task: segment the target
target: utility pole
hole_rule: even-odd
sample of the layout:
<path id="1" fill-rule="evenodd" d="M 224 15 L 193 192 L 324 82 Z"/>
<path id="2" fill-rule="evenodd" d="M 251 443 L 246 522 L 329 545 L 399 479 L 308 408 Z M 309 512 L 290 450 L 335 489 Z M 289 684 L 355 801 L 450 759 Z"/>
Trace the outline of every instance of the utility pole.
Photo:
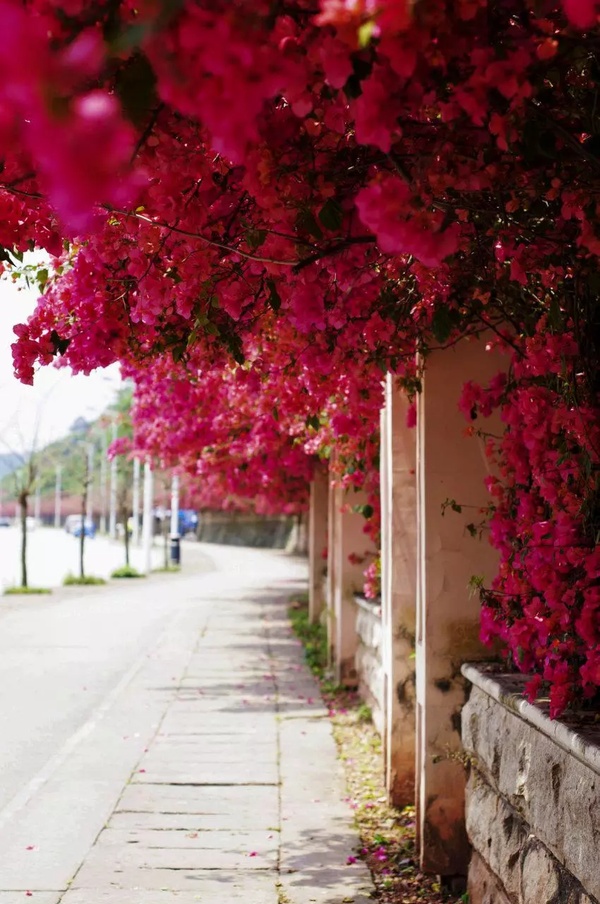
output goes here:
<path id="1" fill-rule="evenodd" d="M 110 466 L 110 498 L 109 521 L 109 535 L 111 539 L 116 539 L 117 533 L 116 527 L 117 503 L 117 481 L 118 483 L 117 456 L 112 459 Z M 113 443 L 117 438 L 118 428 L 116 418 L 112 423 L 112 437 Z"/>
<path id="2" fill-rule="evenodd" d="M 92 496 L 93 484 L 94 456 L 94 443 L 87 443 L 87 483 L 86 518 L 91 522 L 93 518 L 93 500 Z"/>
<path id="3" fill-rule="evenodd" d="M 54 523 L 55 528 L 59 528 L 61 525 L 61 511 L 62 489 L 62 466 L 59 464 L 56 465 L 55 488 L 55 500 Z"/>
<path id="4" fill-rule="evenodd" d="M 100 531 L 104 536 L 107 531 L 107 442 L 105 429 L 103 429 L 101 437 L 100 483 Z"/>
<path id="5" fill-rule="evenodd" d="M 133 481 L 132 504 L 132 516 L 133 520 L 132 537 L 132 542 L 134 546 L 139 546 L 140 540 L 139 520 L 140 510 L 140 460 L 136 456 L 133 461 Z"/>
<path id="6" fill-rule="evenodd" d="M 173 473 L 171 487 L 171 516 L 170 520 L 171 562 L 176 565 L 179 565 L 181 560 L 181 554 L 179 528 L 179 476 Z"/>
<path id="7" fill-rule="evenodd" d="M 153 527 L 153 476 L 151 463 L 147 460 L 144 465 L 143 504 L 142 540 L 143 544 L 144 564 L 143 570 L 147 574 L 151 573 L 152 557 Z"/>

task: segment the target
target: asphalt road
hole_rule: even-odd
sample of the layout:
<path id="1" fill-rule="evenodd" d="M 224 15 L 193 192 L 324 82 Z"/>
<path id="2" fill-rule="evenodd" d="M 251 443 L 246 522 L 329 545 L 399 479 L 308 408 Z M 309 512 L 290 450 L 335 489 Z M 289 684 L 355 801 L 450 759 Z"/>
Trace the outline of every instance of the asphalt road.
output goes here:
<path id="1" fill-rule="evenodd" d="M 173 691 L 213 609 L 220 599 L 234 599 L 254 587 L 293 585 L 305 576 L 306 566 L 281 554 L 189 543 L 183 547 L 184 570 L 179 575 L 159 575 L 100 588 L 64 588 L 47 597 L 0 597 L 0 890 L 0 904 L 7 901 L 4 890 L 30 888 L 39 891 L 64 888 L 102 827 L 132 770 L 159 726 Z"/>

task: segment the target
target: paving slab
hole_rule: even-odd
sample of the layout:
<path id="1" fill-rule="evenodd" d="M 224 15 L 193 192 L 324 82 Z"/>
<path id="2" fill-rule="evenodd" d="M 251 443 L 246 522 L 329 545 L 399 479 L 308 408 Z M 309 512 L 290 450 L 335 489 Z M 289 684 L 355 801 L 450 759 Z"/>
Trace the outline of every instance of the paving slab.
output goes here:
<path id="1" fill-rule="evenodd" d="M 173 812 L 169 813 L 157 812 L 115 812 L 107 825 L 112 828 L 137 828 L 142 829 L 195 831 L 205 833 L 218 833 L 222 831 L 227 833 L 240 832 L 264 831 L 268 833 L 279 831 L 278 816 L 271 822 L 267 819 L 257 819 L 256 813 L 253 809 L 247 808 L 236 813 L 220 814 L 204 814 Z"/>
<path id="2" fill-rule="evenodd" d="M 159 888 L 146 887 L 109 888 L 103 883 L 95 888 L 72 888 L 63 897 L 60 904 L 231 904 L 279 904 L 279 896 L 275 876 L 257 873 L 237 874 L 218 878 L 206 873 L 196 875 L 187 880 L 182 880 L 188 884 L 176 888 L 172 885 Z M 36 901 L 27 897 L 26 901 L 35 901 L 35 904 L 54 904 L 54 901 Z M 0 904 L 22 904 L 8 900 Z"/>
<path id="3" fill-rule="evenodd" d="M 212 879 L 214 883 L 212 891 L 214 901 L 224 904 L 230 900 L 233 892 L 237 890 L 241 898 L 251 904 L 265 904 L 260 895 L 268 895 L 278 879 L 277 874 L 274 870 L 252 871 L 237 870 L 233 872 L 222 869 L 206 870 L 150 868 L 146 869 L 126 868 L 118 873 L 107 874 L 103 868 L 87 869 L 84 864 L 80 874 L 73 880 L 72 889 L 110 888 L 117 889 L 144 889 L 156 891 L 186 891 L 190 893 L 208 895 L 208 881 Z M 88 892 L 86 904 L 97 904 Z M 251 881 L 251 875 L 262 877 L 262 882 Z M 65 895 L 65 904 L 69 904 L 69 900 Z M 246 892 L 247 898 L 241 897 Z"/>
<path id="4" fill-rule="evenodd" d="M 202 832 L 176 829 L 152 829 L 136 827 L 122 828 L 109 827 L 101 833 L 97 842 L 98 846 L 125 845 L 137 845 L 145 849 L 188 848 L 193 850 L 200 848 L 217 850 L 224 849 L 243 853 L 254 852 L 267 855 L 277 850 L 279 846 L 278 832 L 258 831 L 206 831 Z"/>
<path id="5" fill-rule="evenodd" d="M 233 574 L 229 563 L 234 552 L 227 550 L 215 558 L 217 572 L 189 598 L 190 624 L 196 619 L 195 640 L 188 639 L 186 667 L 171 669 L 173 650 L 150 662 L 143 685 L 138 688 L 137 706 L 153 729 L 131 747 L 135 757 L 117 745 L 117 732 L 128 738 L 127 718 L 115 725 L 115 739 L 102 742 L 124 764 L 129 763 L 129 773 L 104 820 L 104 826 L 67 883 L 41 886 L 46 874 L 38 865 L 52 862 L 52 849 L 36 851 L 38 883 L 33 897 L 25 896 L 22 884 L 4 887 L 18 890 L 0 892 L 0 904 L 139 904 L 299 904 L 365 904 L 372 887 L 365 867 L 346 863 L 359 842 L 351 822 L 326 710 L 315 682 L 303 663 L 303 651 L 288 629 L 285 597 L 303 567 L 279 554 L 241 552 L 247 566 Z M 72 765 L 79 779 L 90 773 L 98 783 L 105 779 L 106 763 L 91 763 L 87 755 Z M 196 603 L 206 615 L 199 631 Z M 0 888 L 3 867 L 0 857 Z"/>
<path id="6" fill-rule="evenodd" d="M 273 825 L 278 819 L 279 805 L 277 788 L 273 786 L 193 786 L 145 785 L 131 784 L 126 787 L 116 808 L 116 812 L 125 811 L 175 813 L 192 813 L 208 815 L 216 815 L 247 811 L 257 813 L 257 822 L 266 821 Z"/>
<path id="7" fill-rule="evenodd" d="M 102 875 L 119 885 L 122 873 L 137 872 L 141 875 L 149 872 L 167 870 L 173 873 L 183 873 L 207 870 L 217 870 L 222 871 L 239 870 L 250 871 L 276 868 L 277 851 L 267 852 L 259 852 L 248 849 L 231 849 L 229 845 L 223 848 L 209 847 L 183 848 L 147 848 L 136 845 L 126 844 L 124 845 L 98 845 L 93 848 L 73 882 L 74 887 L 96 884 L 97 877 Z"/>

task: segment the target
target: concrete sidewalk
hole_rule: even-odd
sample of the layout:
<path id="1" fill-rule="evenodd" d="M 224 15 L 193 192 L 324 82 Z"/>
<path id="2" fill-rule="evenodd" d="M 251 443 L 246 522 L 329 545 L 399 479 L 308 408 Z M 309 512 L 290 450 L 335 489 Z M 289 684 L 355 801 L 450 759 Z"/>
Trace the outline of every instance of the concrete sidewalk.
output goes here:
<path id="1" fill-rule="evenodd" d="M 302 649 L 288 628 L 284 595 L 295 585 L 284 572 L 267 586 L 241 579 L 236 590 L 228 583 L 227 592 L 215 594 L 213 605 L 188 609 L 185 629 L 195 632 L 187 659 L 176 677 L 158 687 L 150 681 L 140 682 L 136 692 L 137 707 L 155 707 L 160 700 L 161 716 L 109 818 L 65 889 L 37 884 L 26 899 L 41 904 L 236 904 L 343 904 L 366 904 L 372 887 L 368 873 L 360 862 L 349 866 L 346 861 L 358 845 L 347 804 L 328 719 L 315 683 L 303 663 Z M 0 904 L 23 903 L 25 890 L 0 892 Z M 174 594 L 185 579 L 176 576 L 168 586 Z M 265 552 L 248 561 L 267 562 Z M 227 568 L 227 553 L 221 553 L 222 568 Z M 210 583 L 218 587 L 218 573 Z"/>

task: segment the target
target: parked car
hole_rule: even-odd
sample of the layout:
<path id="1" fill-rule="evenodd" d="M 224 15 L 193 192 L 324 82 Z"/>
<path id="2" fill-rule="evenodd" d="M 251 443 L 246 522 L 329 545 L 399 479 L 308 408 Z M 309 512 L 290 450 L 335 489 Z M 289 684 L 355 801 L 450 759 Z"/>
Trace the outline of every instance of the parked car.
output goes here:
<path id="1" fill-rule="evenodd" d="M 73 536 L 76 537 L 81 537 L 82 519 L 81 515 L 68 515 L 65 521 L 65 530 Z M 94 538 L 96 530 L 94 523 L 91 519 L 84 519 L 83 528 L 86 537 Z"/>
<path id="2" fill-rule="evenodd" d="M 198 525 L 198 515 L 194 510 L 188 509 L 181 509 L 179 512 L 179 532 L 181 536 L 185 536 L 188 533 L 195 533 Z"/>
<path id="3" fill-rule="evenodd" d="M 5 516 L 0 516 L 0 527 L 8 527 L 12 526 L 12 521 L 9 517 Z"/>

